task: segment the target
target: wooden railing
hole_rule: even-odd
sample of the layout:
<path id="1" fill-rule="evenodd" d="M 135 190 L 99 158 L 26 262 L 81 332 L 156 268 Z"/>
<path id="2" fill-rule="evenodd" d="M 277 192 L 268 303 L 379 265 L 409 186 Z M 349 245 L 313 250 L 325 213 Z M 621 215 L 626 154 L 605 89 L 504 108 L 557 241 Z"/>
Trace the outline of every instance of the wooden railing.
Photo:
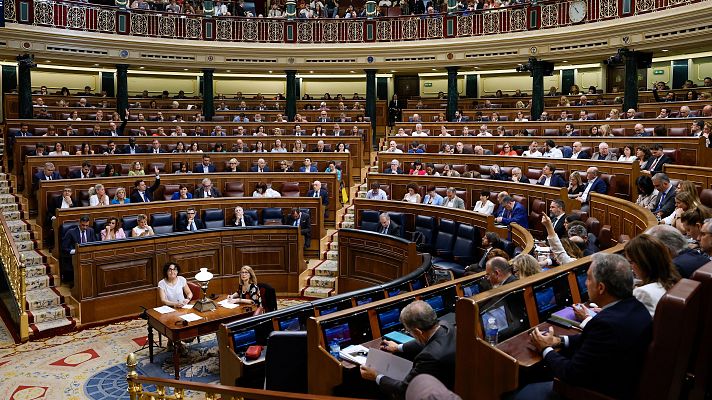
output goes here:
<path id="1" fill-rule="evenodd" d="M 29 338 L 29 325 L 27 312 L 25 310 L 26 298 L 25 264 L 24 259 L 16 247 L 12 233 L 3 214 L 0 212 L 0 259 L 2 264 L 3 280 L 4 278 L 8 287 L 10 296 L 2 296 L 3 301 L 7 309 L 14 324 L 19 328 L 20 338 L 23 342 Z"/>
<path id="2" fill-rule="evenodd" d="M 329 44 L 346 43 L 393 42 L 471 37 L 541 30 L 574 25 L 569 14 L 570 1 L 554 1 L 534 2 L 502 8 L 447 14 L 382 17 L 374 19 L 307 19 L 212 17 L 200 15 L 185 15 L 136 10 L 65 1 L 45 1 L 11 0 L 5 3 L 6 22 L 95 33 L 174 39 L 254 43 L 318 43 Z M 701 1 L 697 0 L 668 0 L 620 2 L 616 0 L 586 0 L 586 14 L 578 24 L 590 24 L 667 9 Z"/>

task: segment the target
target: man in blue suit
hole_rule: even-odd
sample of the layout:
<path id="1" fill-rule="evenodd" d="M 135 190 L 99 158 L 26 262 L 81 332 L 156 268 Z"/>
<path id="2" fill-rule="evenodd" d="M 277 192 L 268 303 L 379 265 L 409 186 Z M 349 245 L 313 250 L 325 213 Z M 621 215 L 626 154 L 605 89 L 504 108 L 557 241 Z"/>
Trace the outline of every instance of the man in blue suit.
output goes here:
<path id="1" fill-rule="evenodd" d="M 495 218 L 495 222 L 504 225 L 508 225 L 514 221 L 524 228 L 528 228 L 528 213 L 525 207 L 519 203 L 510 196 L 505 196 L 502 201 L 502 206 L 504 209 L 501 217 Z"/>
<path id="2" fill-rule="evenodd" d="M 645 355 L 652 337 L 652 319 L 645 306 L 632 295 L 633 285 L 633 276 L 630 264 L 622 256 L 615 254 L 596 253 L 587 272 L 586 285 L 590 298 L 602 309 L 595 314 L 583 304 L 576 304 L 574 308 L 577 319 L 581 321 L 582 333 L 574 336 L 555 336 L 552 327 L 546 333 L 535 329 L 531 332 L 531 343 L 542 353 L 544 361 L 555 377 L 567 383 L 596 391 L 606 396 L 623 399 L 633 398 L 637 387 Z M 516 395 L 515 399 L 545 399 L 553 395 L 553 382 L 545 382 L 527 385 Z M 559 352 L 553 351 L 556 347 L 563 349 Z"/>
<path id="3" fill-rule="evenodd" d="M 305 158 L 304 161 L 304 166 L 303 166 L 299 168 L 299 172 L 318 172 L 316 166 L 312 165 L 312 162 L 310 158 Z"/>
<path id="4" fill-rule="evenodd" d="M 542 175 L 537 183 L 537 184 L 547 186 L 562 187 L 566 187 L 567 185 L 563 178 L 560 175 L 554 174 L 555 169 L 556 169 L 555 165 L 551 163 L 547 163 L 542 170 Z"/>
<path id="5" fill-rule="evenodd" d="M 579 201 L 582 205 L 581 209 L 587 212 L 589 207 L 588 206 L 589 199 L 591 191 L 602 194 L 606 194 L 608 190 L 608 187 L 605 181 L 600 178 L 598 169 L 595 167 L 591 167 L 587 169 L 586 175 L 587 179 L 587 183 L 583 193 L 574 199 Z"/>
<path id="6" fill-rule="evenodd" d="M 70 286 L 73 286 L 74 274 L 74 268 L 72 262 L 72 256 L 77 252 L 75 248 L 77 244 L 83 244 L 93 242 L 98 240 L 93 228 L 90 227 L 89 217 L 83 214 L 80 218 L 79 225 L 71 228 L 66 231 L 63 236 L 61 246 L 62 252 L 61 269 L 61 281 L 70 283 Z"/>
<path id="7" fill-rule="evenodd" d="M 55 167 L 52 162 L 45 163 L 43 171 L 38 172 L 33 176 L 34 188 L 35 192 L 39 186 L 39 181 L 46 180 L 58 180 L 63 178 L 59 173 L 55 171 Z"/>
<path id="8" fill-rule="evenodd" d="M 263 158 L 259 158 L 257 162 L 257 165 L 250 167 L 250 172 L 270 172 L 270 168 L 267 166 L 265 161 Z"/>
<path id="9" fill-rule="evenodd" d="M 202 157 L 202 163 L 198 165 L 194 168 L 194 173 L 212 173 L 216 172 L 215 166 L 212 164 L 210 155 L 205 153 Z"/>
<path id="10" fill-rule="evenodd" d="M 327 207 L 329 203 L 328 193 L 327 190 L 322 187 L 322 183 L 317 180 L 313 182 L 312 187 L 314 187 L 307 192 L 307 197 L 317 197 L 321 198 L 321 202 L 324 207 L 324 216 L 326 217 L 328 214 L 328 209 Z"/>

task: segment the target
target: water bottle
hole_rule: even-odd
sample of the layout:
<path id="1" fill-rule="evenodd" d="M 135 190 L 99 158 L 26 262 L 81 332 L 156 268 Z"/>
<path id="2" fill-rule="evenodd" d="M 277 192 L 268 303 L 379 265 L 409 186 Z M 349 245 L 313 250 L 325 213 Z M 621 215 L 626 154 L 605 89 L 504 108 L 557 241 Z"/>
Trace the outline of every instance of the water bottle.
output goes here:
<path id="1" fill-rule="evenodd" d="M 485 339 L 491 346 L 496 346 L 498 341 L 498 328 L 496 320 L 494 317 L 490 317 L 487 322 L 487 325 L 485 329 Z"/>
<path id="2" fill-rule="evenodd" d="M 337 359 L 339 359 L 340 346 L 339 345 L 336 341 L 332 341 L 329 345 L 329 351 L 331 355 Z"/>

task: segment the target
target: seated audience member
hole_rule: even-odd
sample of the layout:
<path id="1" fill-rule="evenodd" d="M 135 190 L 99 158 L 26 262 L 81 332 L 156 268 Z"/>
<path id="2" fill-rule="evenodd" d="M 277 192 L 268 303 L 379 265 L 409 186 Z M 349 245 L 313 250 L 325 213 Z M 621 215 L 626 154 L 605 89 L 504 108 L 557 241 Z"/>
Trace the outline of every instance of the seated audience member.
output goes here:
<path id="1" fill-rule="evenodd" d="M 139 154 L 143 152 L 140 146 L 136 144 L 136 141 L 134 137 L 129 137 L 128 143 L 124 148 L 123 153 L 126 154 Z"/>
<path id="2" fill-rule="evenodd" d="M 536 259 L 532 256 L 528 254 L 519 254 L 511 260 L 511 264 L 513 268 L 513 273 L 520 279 L 532 276 L 542 271 L 540 266 Z"/>
<path id="3" fill-rule="evenodd" d="M 47 220 L 50 224 L 56 217 L 56 209 L 62 209 L 78 207 L 72 198 L 72 194 L 73 190 L 69 187 L 65 187 L 61 196 L 57 196 L 52 198 L 48 205 L 47 214 Z"/>
<path id="4" fill-rule="evenodd" d="M 184 277 L 179 276 L 180 268 L 177 263 L 170 261 L 163 266 L 163 274 L 164 278 L 158 283 L 159 291 L 159 297 L 163 305 L 165 305 L 178 308 L 188 304 L 192 299 L 192 292 L 187 283 L 187 281 Z"/>
<path id="5" fill-rule="evenodd" d="M 443 171 L 442 176 L 456 177 L 460 177 L 460 173 L 456 170 L 452 168 L 454 167 L 450 164 L 445 164 L 443 167 Z"/>
<path id="6" fill-rule="evenodd" d="M 707 215 L 711 215 L 709 208 L 701 204 L 696 192 L 692 193 L 685 191 L 680 191 L 679 184 L 675 197 L 675 209 L 670 215 L 660 220 L 661 224 L 671 225 L 682 232 L 686 232 L 680 218 L 683 213 L 689 209 L 698 208 L 702 210 L 703 214 Z"/>
<path id="7" fill-rule="evenodd" d="M 228 168 L 224 171 L 222 172 L 242 172 L 240 168 L 240 164 L 238 160 L 235 158 L 231 158 L 228 162 Z"/>
<path id="8" fill-rule="evenodd" d="M 489 168 L 490 172 L 490 179 L 494 180 L 505 181 L 509 181 L 510 177 L 505 173 L 501 171 L 501 167 L 497 164 L 494 164 Z"/>
<path id="9" fill-rule="evenodd" d="M 307 193 L 307 197 L 321 198 L 321 202 L 324 207 L 324 214 L 326 218 L 328 211 L 327 205 L 328 207 L 329 201 L 328 194 L 327 190 L 322 187 L 322 183 L 317 180 L 312 183 L 312 188 Z"/>
<path id="10" fill-rule="evenodd" d="M 114 165 L 112 164 L 106 164 L 104 170 L 100 175 L 102 177 L 107 177 L 120 176 L 120 175 L 115 169 Z"/>
<path id="11" fill-rule="evenodd" d="M 675 189 L 670 181 L 669 177 L 663 173 L 657 173 L 652 178 L 653 185 L 658 192 L 658 198 L 651 210 L 660 220 L 667 217 L 675 210 Z"/>
<path id="12" fill-rule="evenodd" d="M 94 178 L 95 174 L 92 171 L 92 167 L 90 163 L 85 160 L 82 164 L 81 169 L 71 172 L 69 178 L 72 179 L 85 179 Z"/>
<path id="13" fill-rule="evenodd" d="M 443 204 L 443 197 L 436 192 L 436 190 L 435 186 L 430 185 L 427 189 L 428 193 L 424 196 L 423 203 L 424 204 L 434 205 L 439 206 Z"/>
<path id="14" fill-rule="evenodd" d="M 309 172 L 313 173 L 318 172 L 317 167 L 313 165 L 311 159 L 309 158 L 305 158 L 304 160 L 304 164 L 303 166 L 299 168 L 299 172 Z"/>
<path id="15" fill-rule="evenodd" d="M 270 198 L 281 197 L 281 193 L 267 186 L 266 182 L 258 182 L 252 195 L 252 197 L 261 197 Z"/>
<path id="16" fill-rule="evenodd" d="M 78 225 L 67 230 L 63 235 L 61 244 L 62 254 L 62 258 L 60 261 L 61 282 L 69 283 L 73 287 L 74 277 L 73 255 L 76 253 L 76 245 L 94 242 L 99 240 L 90 224 L 90 218 L 86 215 L 82 215 Z"/>
<path id="17" fill-rule="evenodd" d="M 153 195 L 154 191 L 160 187 L 160 178 L 158 168 L 155 168 L 155 181 L 151 187 L 147 187 L 144 179 L 140 179 L 135 182 L 135 187 L 130 197 L 130 203 L 134 203 L 149 202 L 153 201 Z"/>
<path id="18" fill-rule="evenodd" d="M 605 142 L 601 142 L 598 147 L 599 151 L 594 153 L 591 158 L 592 160 L 605 161 L 615 161 L 615 155 L 609 151 L 609 145 Z"/>
<path id="19" fill-rule="evenodd" d="M 193 172 L 196 173 L 212 173 L 216 172 L 216 167 L 212 164 L 210 155 L 205 153 L 202 157 L 202 162 L 194 168 Z"/>
<path id="20" fill-rule="evenodd" d="M 515 222 L 524 228 L 528 228 L 528 213 L 525 207 L 509 196 L 505 196 L 501 203 L 504 210 L 501 216 L 494 219 L 497 224 L 508 225 Z"/>
<path id="21" fill-rule="evenodd" d="M 134 237 L 139 237 L 150 236 L 154 235 L 153 229 L 148 224 L 148 217 L 144 214 L 139 214 L 137 217 L 137 226 L 132 229 L 131 236 Z"/>
<path id="22" fill-rule="evenodd" d="M 507 142 L 505 142 L 502 147 L 502 149 L 498 154 L 498 155 L 503 156 L 516 156 L 518 155 L 516 151 L 512 149 L 511 145 Z"/>
<path id="23" fill-rule="evenodd" d="M 243 208 L 240 206 L 236 206 L 234 210 L 235 214 L 231 221 L 230 226 L 247 227 L 257 225 L 253 219 L 249 214 L 245 214 Z"/>
<path id="24" fill-rule="evenodd" d="M 582 150 L 582 146 L 583 147 L 581 142 L 577 141 L 572 144 L 572 154 L 571 159 L 587 159 L 591 158 L 588 152 L 584 150 Z"/>
<path id="25" fill-rule="evenodd" d="M 652 145 L 650 149 L 652 154 L 652 155 L 642 167 L 641 165 L 641 173 L 647 175 L 651 176 L 663 171 L 663 167 L 665 164 L 672 163 L 672 161 L 668 156 L 664 155 L 663 148 L 661 144 L 657 143 Z"/>
<path id="26" fill-rule="evenodd" d="M 521 183 L 529 183 L 528 179 L 523 177 L 522 173 L 521 168 L 517 167 L 513 167 L 511 171 L 512 176 L 511 177 L 511 181 Z"/>
<path id="27" fill-rule="evenodd" d="M 39 186 L 39 181 L 44 180 L 54 180 L 63 179 L 59 172 L 56 172 L 54 164 L 50 162 L 46 162 L 44 165 L 43 171 L 38 172 L 33 176 L 34 186 L 35 186 L 34 190 L 36 191 Z"/>
<path id="28" fill-rule="evenodd" d="M 126 238 L 124 230 L 121 228 L 120 221 L 115 217 L 110 217 L 107 222 L 104 230 L 101 231 L 101 241 L 111 240 L 122 239 Z"/>
<path id="29" fill-rule="evenodd" d="M 208 178 L 205 178 L 201 181 L 201 185 L 195 189 L 193 197 L 198 199 L 203 198 L 216 198 L 221 197 L 220 192 L 212 185 L 212 181 Z"/>
<path id="30" fill-rule="evenodd" d="M 304 249 L 308 249 L 311 244 L 311 238 L 312 234 L 310 217 L 308 213 L 303 213 L 300 209 L 296 208 L 292 208 L 289 214 L 286 219 L 286 225 L 292 226 L 299 227 L 300 232 L 304 237 Z"/>
<path id="31" fill-rule="evenodd" d="M 424 153 L 424 150 L 417 141 L 412 141 L 409 146 L 408 153 L 413 154 L 417 154 Z"/>
<path id="32" fill-rule="evenodd" d="M 258 307 L 262 307 L 262 299 L 255 272 L 250 266 L 243 266 L 240 271 L 238 287 L 236 292 L 228 296 L 228 302 L 235 304 L 242 304 L 255 305 Z"/>
<path id="33" fill-rule="evenodd" d="M 585 190 L 586 186 L 583 182 L 582 178 L 578 172 L 575 171 L 570 174 L 569 179 L 569 184 L 567 188 L 569 198 L 574 198 L 579 196 Z"/>
<path id="34" fill-rule="evenodd" d="M 553 139 L 548 139 L 545 143 L 545 151 L 543 155 L 543 157 L 548 158 L 563 158 L 563 154 L 561 150 L 557 148 L 555 143 Z"/>
<path id="35" fill-rule="evenodd" d="M 114 198 L 110 201 L 112 205 L 117 204 L 128 204 L 130 203 L 130 199 L 128 198 L 126 193 L 126 189 L 122 187 L 120 187 L 116 190 Z"/>
<path id="36" fill-rule="evenodd" d="M 492 257 L 487 260 L 485 268 L 487 278 L 492 286 L 494 288 L 511 283 L 519 279 L 513 273 L 512 266 L 504 257 Z"/>
<path id="37" fill-rule="evenodd" d="M 583 192 L 574 199 L 582 203 L 582 210 L 588 211 L 588 204 L 591 192 L 594 192 L 602 194 L 606 194 L 608 189 L 607 184 L 600 178 L 598 168 L 594 167 L 589 167 L 587 170 L 587 182 Z"/>
<path id="38" fill-rule="evenodd" d="M 65 156 L 69 155 L 69 152 L 63 150 L 63 144 L 59 142 L 57 142 L 54 147 L 54 151 L 49 152 L 48 156 Z"/>
<path id="39" fill-rule="evenodd" d="M 471 272 L 480 272 L 485 270 L 485 265 L 488 259 L 488 255 L 500 246 L 501 241 L 498 235 L 494 232 L 486 232 L 482 238 L 482 247 L 484 250 L 484 252 L 478 263 L 469 265 L 466 269 L 466 271 Z"/>
<path id="40" fill-rule="evenodd" d="M 480 191 L 480 196 L 474 207 L 473 211 L 488 215 L 491 215 L 494 210 L 494 203 L 489 200 L 490 192 L 486 190 Z"/>
<path id="41" fill-rule="evenodd" d="M 551 219 L 552 224 L 556 233 L 560 237 L 566 237 L 567 235 L 565 224 L 566 217 L 565 210 L 565 205 L 563 201 L 559 199 L 556 199 L 551 201 L 549 209 L 549 216 Z"/>
<path id="42" fill-rule="evenodd" d="M 376 381 L 382 392 L 392 397 L 403 398 L 413 379 L 421 374 L 429 374 L 435 377 L 449 389 L 453 389 L 455 372 L 455 329 L 445 322 L 439 322 L 436 314 L 429 304 L 421 300 L 416 300 L 402 309 L 400 317 L 404 327 L 416 339 L 401 345 L 385 339 L 381 344 L 381 349 L 396 354 L 403 354 L 406 358 L 414 360 L 412 368 L 403 380 L 397 380 L 381 374 L 375 370 L 366 366 L 361 366 L 361 375 L 364 379 Z"/>
<path id="43" fill-rule="evenodd" d="M 400 168 L 400 164 L 398 160 L 397 159 L 393 159 L 390 164 L 390 167 L 386 168 L 384 172 L 386 174 L 403 174 L 403 170 Z"/>
<path id="44" fill-rule="evenodd" d="M 407 185 L 407 191 L 402 200 L 406 202 L 419 204 L 421 201 L 421 196 L 418 192 L 417 194 L 418 186 L 416 183 L 412 182 Z"/>
<path id="45" fill-rule="evenodd" d="M 195 231 L 205 229 L 205 224 L 201 219 L 196 217 L 196 210 L 192 207 L 187 208 L 185 217 L 181 218 L 177 225 L 177 231 Z"/>
<path id="46" fill-rule="evenodd" d="M 540 152 L 538 147 L 539 145 L 537 141 L 532 141 L 529 146 L 527 150 L 526 150 L 522 153 L 522 157 L 542 157 L 542 153 Z"/>
<path id="47" fill-rule="evenodd" d="M 680 280 L 680 276 L 672 261 L 670 254 L 664 244 L 656 238 L 646 234 L 641 234 L 626 242 L 624 249 L 625 256 L 630 262 L 635 277 L 641 281 L 633 290 L 633 295 L 646 306 L 652 318 L 654 315 L 656 306 L 661 297 Z"/>
<path id="48" fill-rule="evenodd" d="M 440 176 L 440 173 L 436 171 L 435 167 L 433 163 L 426 163 L 425 166 L 426 175 L 431 176 Z"/>
<path id="49" fill-rule="evenodd" d="M 109 197 L 106 193 L 105 187 L 101 184 L 96 184 L 95 186 L 89 189 L 89 193 L 90 197 L 89 202 L 91 207 L 98 206 L 106 206 L 110 205 L 110 201 Z"/>
<path id="50" fill-rule="evenodd" d="M 388 200 L 388 198 L 386 192 L 380 188 L 380 186 L 378 182 L 372 182 L 370 186 L 370 190 L 367 192 L 366 197 L 367 199 L 378 200 Z"/>
<path id="51" fill-rule="evenodd" d="M 395 153 L 403 153 L 403 151 L 397 147 L 397 145 L 396 141 L 392 140 L 389 143 L 389 147 L 385 150 L 386 152 Z"/>
<path id="52" fill-rule="evenodd" d="M 378 233 L 385 234 L 395 236 L 399 236 L 400 231 L 400 227 L 396 223 L 392 221 L 388 213 L 383 212 L 379 216 L 379 223 L 380 225 L 378 229 Z"/>
<path id="53" fill-rule="evenodd" d="M 595 255 L 588 270 L 586 284 L 591 300 L 603 309 L 591 318 L 588 309 L 584 304 L 574 308 L 577 319 L 583 320 L 583 333 L 575 336 L 556 336 L 550 326 L 548 333 L 534 329 L 531 333 L 531 342 L 542 355 L 553 376 L 567 383 L 593 390 L 614 398 L 632 398 L 639 383 L 639 376 L 652 335 L 652 320 L 648 311 L 633 295 L 633 277 L 630 264 L 621 255 L 600 253 Z M 554 398 L 553 381 L 527 385 L 516 395 L 514 399 L 533 399 Z M 551 350 L 562 346 L 565 351 L 559 352 Z"/>
<path id="54" fill-rule="evenodd" d="M 453 187 L 449 187 L 446 192 L 446 196 L 443 200 L 442 206 L 449 208 L 465 209 L 464 200 L 456 195 L 456 189 Z"/>
<path id="55" fill-rule="evenodd" d="M 128 173 L 128 176 L 141 176 L 145 175 L 145 172 L 142 164 L 140 161 L 136 161 L 132 163 L 132 166 Z"/>
<path id="56" fill-rule="evenodd" d="M 418 160 L 417 160 L 413 162 L 413 166 L 414 167 L 409 170 L 409 175 L 425 175 L 427 174 L 426 170 L 425 170 L 422 162 Z"/>
<path id="57" fill-rule="evenodd" d="M 326 173 L 333 173 L 337 175 L 337 181 L 341 182 L 342 180 L 342 175 L 341 166 L 336 166 L 336 162 L 332 160 L 331 160 L 329 161 L 328 161 L 326 169 L 323 171 Z M 292 171 L 287 171 L 290 172 Z"/>
<path id="58" fill-rule="evenodd" d="M 250 172 L 270 172 L 270 168 L 266 165 L 266 161 L 262 158 L 257 159 L 257 165 L 255 165 L 250 168 Z"/>
<path id="59" fill-rule="evenodd" d="M 652 209 L 657 206 L 657 202 L 659 194 L 655 188 L 652 179 L 648 176 L 639 176 L 636 180 L 636 184 L 639 195 L 636 200 L 636 204 L 648 209 Z"/>
<path id="60" fill-rule="evenodd" d="M 618 162 L 627 162 L 631 163 L 637 160 L 637 156 L 634 154 L 634 150 L 632 145 L 625 145 L 623 148 L 623 154 L 618 158 Z"/>
<path id="61" fill-rule="evenodd" d="M 703 225 L 699 229 L 699 234 L 697 238 L 699 245 L 699 249 L 702 254 L 712 260 L 712 222 L 708 218 Z"/>
<path id="62" fill-rule="evenodd" d="M 566 183 L 563 178 L 559 175 L 554 173 L 556 168 L 554 164 L 548 162 L 542 169 L 542 174 L 537 184 L 546 186 L 563 187 L 567 187 Z"/>
<path id="63" fill-rule="evenodd" d="M 689 249 L 686 237 L 678 230 L 670 226 L 664 225 L 658 225 L 650 228 L 645 232 L 651 236 L 656 238 L 667 247 L 673 262 L 679 274 L 683 278 L 690 278 L 695 271 L 710 261 L 710 257 L 703 254 L 697 249 Z"/>

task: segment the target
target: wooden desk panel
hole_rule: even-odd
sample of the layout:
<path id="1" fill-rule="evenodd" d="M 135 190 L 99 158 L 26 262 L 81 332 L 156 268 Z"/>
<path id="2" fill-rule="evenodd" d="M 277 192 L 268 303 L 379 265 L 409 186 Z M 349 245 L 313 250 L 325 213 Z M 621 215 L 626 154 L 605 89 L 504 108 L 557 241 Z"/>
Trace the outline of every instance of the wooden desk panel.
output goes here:
<path id="1" fill-rule="evenodd" d="M 654 215 L 648 210 L 643 208 L 632 202 L 615 197 L 592 193 L 589 203 L 590 207 L 589 216 L 599 219 L 601 226 L 610 224 L 613 243 L 617 243 L 620 235 L 627 235 L 632 238 L 643 232 L 650 227 L 659 224 Z"/>
<path id="2" fill-rule="evenodd" d="M 87 323 L 103 321 L 137 314 L 142 306 L 149 308 L 158 306 L 157 284 L 162 278 L 162 266 L 169 261 L 180 262 L 182 275 L 191 279 L 202 267 L 208 267 L 215 276 L 210 285 L 208 293 L 226 293 L 234 291 L 238 281 L 239 262 L 244 259 L 241 254 L 251 252 L 256 253 L 268 246 L 273 253 L 262 258 L 254 257 L 248 258 L 260 281 L 272 285 L 277 292 L 293 294 L 298 291 L 298 275 L 303 270 L 302 237 L 294 227 L 262 227 L 249 229 L 232 228 L 175 234 L 80 245 L 74 257 L 75 269 L 75 286 L 72 291 L 73 297 L 79 301 L 82 322 Z"/>
<path id="3" fill-rule="evenodd" d="M 239 205 L 246 209 L 260 209 L 269 207 L 282 208 L 283 212 L 288 212 L 293 206 L 310 210 L 312 229 L 312 240 L 309 252 L 318 251 L 320 238 L 325 235 L 323 212 L 324 208 L 319 199 L 309 197 L 291 198 L 248 198 L 232 198 L 202 199 L 175 201 L 162 201 L 125 205 L 112 205 L 104 207 L 82 207 L 58 210 L 53 233 L 56 244 L 61 243 L 58 227 L 69 221 L 78 221 L 83 214 L 89 216 L 92 222 L 98 218 L 117 217 L 120 221 L 123 216 L 130 216 L 141 214 L 151 215 L 156 212 L 167 212 L 173 215 L 176 223 L 178 213 L 184 211 L 189 207 L 194 207 L 200 216 L 202 210 L 210 208 L 218 208 L 223 210 L 226 221 L 230 221 L 234 216 L 234 207 Z M 225 254 L 225 265 L 251 265 L 257 262 L 264 263 L 268 261 L 277 266 L 282 265 L 282 260 L 269 258 L 272 252 L 269 248 L 259 248 L 248 247 L 243 251 L 236 245 L 237 251 L 233 254 Z M 213 253 L 202 253 L 198 252 L 189 256 L 195 261 L 205 261 L 205 257 L 211 258 Z M 55 257 L 59 257 L 59 245 L 55 245 L 52 253 Z M 192 239 L 188 238 L 184 244 L 189 247 Z M 178 258 L 189 257 L 186 255 L 177 255 Z M 167 251 L 164 247 L 160 251 Z"/>
<path id="4" fill-rule="evenodd" d="M 712 189 L 712 168 L 697 166 L 678 165 L 666 164 L 664 167 L 664 172 L 673 180 L 687 180 L 696 184 L 701 190 L 706 189 Z"/>

